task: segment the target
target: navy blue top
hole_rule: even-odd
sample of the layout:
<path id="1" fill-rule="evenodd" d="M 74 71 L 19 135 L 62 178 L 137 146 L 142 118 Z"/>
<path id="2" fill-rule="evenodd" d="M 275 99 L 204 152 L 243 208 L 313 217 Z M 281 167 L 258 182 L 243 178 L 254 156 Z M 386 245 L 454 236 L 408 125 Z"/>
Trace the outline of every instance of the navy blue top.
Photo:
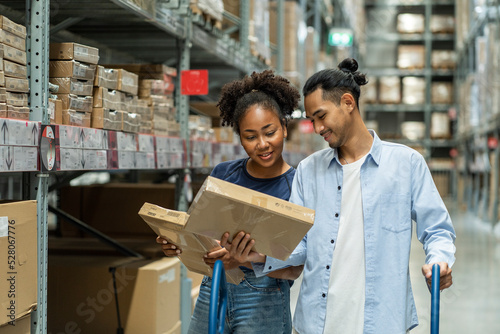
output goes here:
<path id="1" fill-rule="evenodd" d="M 256 178 L 250 175 L 246 169 L 246 165 L 249 158 L 223 162 L 217 165 L 212 171 L 211 176 L 260 192 L 288 201 L 290 196 L 295 169 L 291 167 L 284 173 L 282 175 L 272 178 Z"/>

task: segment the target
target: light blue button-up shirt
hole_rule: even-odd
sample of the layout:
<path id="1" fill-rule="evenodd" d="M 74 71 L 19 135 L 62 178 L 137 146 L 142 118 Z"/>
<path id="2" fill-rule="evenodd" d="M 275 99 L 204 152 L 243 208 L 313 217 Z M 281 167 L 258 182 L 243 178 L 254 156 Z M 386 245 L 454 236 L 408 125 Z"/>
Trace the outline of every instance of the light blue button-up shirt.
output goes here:
<path id="1" fill-rule="evenodd" d="M 426 162 L 418 152 L 403 145 L 381 141 L 374 132 L 370 131 L 375 140 L 361 169 L 360 175 L 364 222 L 366 283 L 365 294 L 364 333 L 383 334 L 403 333 L 419 324 L 412 292 L 409 271 L 410 246 L 413 226 L 412 221 L 416 222 L 416 233 L 426 253 L 426 263 L 446 262 L 451 266 L 455 260 L 455 234 L 450 217 L 434 183 Z M 294 318 L 294 327 L 300 334 L 323 334 L 326 312 L 330 273 L 335 244 L 338 235 L 342 192 L 350 190 L 342 188 L 343 172 L 336 149 L 328 148 L 315 153 L 300 163 L 294 179 L 290 201 L 317 211 L 314 225 L 286 262 L 267 257 L 265 265 L 254 264 L 254 270 L 258 276 L 286 266 L 304 264 L 303 278 Z"/>

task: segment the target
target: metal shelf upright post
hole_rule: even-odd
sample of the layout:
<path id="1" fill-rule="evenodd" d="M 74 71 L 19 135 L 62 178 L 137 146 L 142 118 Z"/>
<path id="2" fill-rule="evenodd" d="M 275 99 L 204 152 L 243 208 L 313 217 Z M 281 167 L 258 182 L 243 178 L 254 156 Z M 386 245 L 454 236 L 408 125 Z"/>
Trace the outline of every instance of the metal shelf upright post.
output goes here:
<path id="1" fill-rule="evenodd" d="M 49 22 L 50 0 L 26 0 L 27 36 L 28 54 L 28 69 L 30 84 L 30 120 L 39 121 L 43 124 L 48 124 L 48 70 Z M 41 172 L 25 173 L 23 177 L 25 199 L 37 199 L 37 242 L 38 254 L 37 259 L 38 285 L 37 308 L 31 315 L 32 322 L 31 333 L 47 333 L 47 294 L 48 236 L 47 219 L 48 205 L 47 201 L 49 174 Z"/>

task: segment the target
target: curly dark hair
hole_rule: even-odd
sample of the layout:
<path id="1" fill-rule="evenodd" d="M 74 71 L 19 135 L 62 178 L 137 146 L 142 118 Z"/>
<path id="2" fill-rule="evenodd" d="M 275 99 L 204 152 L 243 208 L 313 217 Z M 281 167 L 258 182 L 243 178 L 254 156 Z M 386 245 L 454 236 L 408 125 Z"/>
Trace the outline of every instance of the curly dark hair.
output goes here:
<path id="1" fill-rule="evenodd" d="M 282 125 L 285 126 L 293 111 L 297 108 L 300 97 L 299 91 L 294 87 L 290 83 L 286 78 L 274 74 L 273 70 L 266 70 L 259 73 L 254 72 L 250 75 L 246 75 L 243 79 L 234 81 L 223 86 L 218 104 L 223 126 L 232 126 L 235 132 L 239 134 L 239 124 L 242 117 L 249 108 L 256 104 L 264 108 L 274 111 L 278 116 Z"/>

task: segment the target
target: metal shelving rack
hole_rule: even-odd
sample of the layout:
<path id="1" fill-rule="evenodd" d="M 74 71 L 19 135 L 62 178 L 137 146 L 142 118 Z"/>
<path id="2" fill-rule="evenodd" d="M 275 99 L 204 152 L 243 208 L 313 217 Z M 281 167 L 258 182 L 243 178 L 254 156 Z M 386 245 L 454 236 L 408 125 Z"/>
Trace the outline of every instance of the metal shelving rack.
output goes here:
<path id="1" fill-rule="evenodd" d="M 409 76 L 425 78 L 425 103 L 416 105 L 402 104 L 364 104 L 364 110 L 368 119 L 377 119 L 383 115 L 386 121 L 389 116 L 393 134 L 401 134 L 399 127 L 404 120 L 422 120 L 426 126 L 425 135 L 422 140 L 386 139 L 410 146 L 415 146 L 423 148 L 424 156 L 429 163 L 433 157 L 449 157 L 447 152 L 457 145 L 455 138 L 445 139 L 432 139 L 430 133 L 432 113 L 446 113 L 455 108 L 456 104 L 433 104 L 431 100 L 431 87 L 433 81 L 454 81 L 456 71 L 444 69 L 433 69 L 431 65 L 431 52 L 437 46 L 448 46 L 451 51 L 454 46 L 455 34 L 435 34 L 431 33 L 430 18 L 436 11 L 439 15 L 443 11 L 451 15 L 456 2 L 448 0 L 434 1 L 429 0 L 411 1 L 387 0 L 383 1 L 375 0 L 365 0 L 367 14 L 371 10 L 382 16 L 375 17 L 376 22 L 371 24 L 367 22 L 367 46 L 366 54 L 370 54 L 370 45 L 381 43 L 396 45 L 402 44 L 407 45 L 423 45 L 425 49 L 425 66 L 421 69 L 400 69 L 395 67 L 369 67 L 367 71 L 369 78 L 391 76 L 403 78 Z M 395 31 L 393 26 L 389 27 L 389 22 L 395 21 L 398 13 L 416 13 L 424 15 L 424 32 L 419 34 L 402 34 Z M 450 195 L 456 197 L 456 175 L 455 170 L 451 168 L 444 169 L 430 165 L 431 171 L 436 174 L 449 173 Z M 375 24 L 380 24 L 381 31 L 377 31 Z"/>
<path id="2" fill-rule="evenodd" d="M 500 118 L 490 110 L 486 110 L 477 124 L 471 124 L 470 119 L 459 119 L 461 126 L 456 135 L 458 144 L 458 148 L 462 158 L 456 169 L 464 186 L 459 195 L 468 210 L 473 212 L 484 221 L 494 224 L 498 222 L 500 198 L 498 188 L 500 180 L 499 170 L 500 158 L 500 145 L 489 146 L 488 139 L 498 142 L 500 138 Z M 469 15 L 469 22 L 462 22 L 468 24 L 468 30 L 462 40 L 457 45 L 457 87 L 456 94 L 460 94 L 459 87 L 465 83 L 469 76 L 475 74 L 480 61 L 477 54 L 477 40 L 483 36 L 486 25 L 490 23 L 496 23 L 497 35 L 500 31 L 500 1 L 492 0 L 476 5 L 472 1 L 464 2 Z M 468 107 L 478 109 L 484 106 L 476 105 L 467 106 L 459 104 L 458 108 L 464 110 Z M 482 86 L 480 90 L 488 89 L 488 87 Z M 498 94 L 495 90 L 490 94 Z M 459 13 L 457 7 L 457 18 Z"/>

